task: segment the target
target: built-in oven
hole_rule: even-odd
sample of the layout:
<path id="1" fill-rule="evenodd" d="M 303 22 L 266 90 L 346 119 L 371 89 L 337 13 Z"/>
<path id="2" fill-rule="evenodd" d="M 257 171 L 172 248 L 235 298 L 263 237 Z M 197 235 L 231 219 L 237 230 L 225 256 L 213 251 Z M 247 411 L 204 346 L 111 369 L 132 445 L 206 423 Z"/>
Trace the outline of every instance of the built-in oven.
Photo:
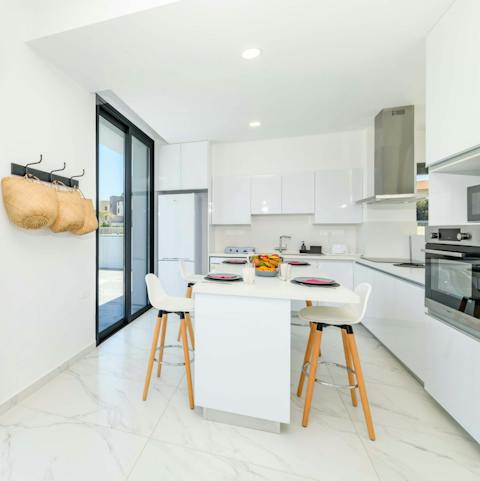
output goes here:
<path id="1" fill-rule="evenodd" d="M 425 301 L 429 314 L 473 336 L 480 338 L 480 226 L 427 227 L 425 253 L 426 257 Z"/>

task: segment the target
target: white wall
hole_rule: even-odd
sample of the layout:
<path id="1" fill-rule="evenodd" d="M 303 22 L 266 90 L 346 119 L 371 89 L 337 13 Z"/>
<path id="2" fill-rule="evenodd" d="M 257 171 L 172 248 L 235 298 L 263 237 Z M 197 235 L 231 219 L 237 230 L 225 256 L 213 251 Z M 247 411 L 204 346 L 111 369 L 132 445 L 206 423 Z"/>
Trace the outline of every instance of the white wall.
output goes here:
<path id="1" fill-rule="evenodd" d="M 298 249 L 301 242 L 324 246 L 324 251 L 329 252 L 333 243 L 346 243 L 350 252 L 365 252 L 372 256 L 395 257 L 408 257 L 408 236 L 416 231 L 415 204 L 383 206 L 365 206 L 365 223 L 359 226 L 351 225 L 312 225 L 312 216 L 306 215 L 252 216 L 252 224 L 248 226 L 212 226 L 210 250 L 221 251 L 228 245 L 252 245 L 258 249 L 268 250 L 278 245 L 278 239 L 281 234 L 292 235 L 288 249 Z M 220 143 L 212 145 L 212 175 L 247 175 L 274 174 L 342 168 L 363 167 L 367 173 L 364 184 L 366 193 L 373 188 L 373 129 L 367 129 L 308 136 L 235 143 Z"/>
<path id="2" fill-rule="evenodd" d="M 31 231 L 22 230 L 10 224 L 2 205 L 0 209 L 0 298 L 2 309 L 0 324 L 0 405 L 58 366 L 95 342 L 95 234 L 80 237 L 66 234 L 54 234 L 47 231 Z M 2 12 L 0 16 L 0 56 L 1 60 L 0 91 L 1 108 L 0 125 L 1 177 L 10 175 L 10 162 L 25 163 L 38 159 L 40 153 L 44 154 L 43 170 L 52 170 L 67 162 L 67 175 L 79 174 L 84 167 L 86 174 L 81 180 L 81 189 L 87 197 L 94 197 L 95 188 L 95 97 L 38 57 L 21 40 L 27 35 L 28 15 L 20 9 L 21 2 L 2 1 Z"/>
<path id="3" fill-rule="evenodd" d="M 212 175 L 241 175 L 286 174 L 293 172 L 312 172 L 323 169 L 360 167 L 365 163 L 367 138 L 365 130 L 351 131 L 326 134 L 245 142 L 212 144 Z M 339 242 L 346 243 L 352 252 L 356 252 L 356 226 L 342 226 L 312 225 L 312 215 L 280 215 L 278 216 L 252 216 L 252 226 L 216 226 L 212 228 L 210 250 L 221 251 L 228 245 L 252 245 L 260 250 L 268 250 L 278 245 L 279 236 L 283 234 L 293 236 L 289 243 L 289 249 L 298 249 L 302 240 L 308 245 L 322 245 L 327 252 L 333 243 Z"/>

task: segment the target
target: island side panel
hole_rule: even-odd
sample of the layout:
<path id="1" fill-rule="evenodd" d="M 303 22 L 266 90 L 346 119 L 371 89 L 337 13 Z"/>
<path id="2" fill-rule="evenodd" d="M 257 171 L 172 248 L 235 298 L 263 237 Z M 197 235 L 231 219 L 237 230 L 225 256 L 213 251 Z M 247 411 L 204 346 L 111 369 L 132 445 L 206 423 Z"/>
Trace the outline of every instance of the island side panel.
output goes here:
<path id="1" fill-rule="evenodd" d="M 195 331 L 196 341 L 194 373 L 195 402 L 197 406 L 283 423 L 290 423 L 290 300 L 204 294 L 197 293 L 194 298 L 195 306 Z"/>

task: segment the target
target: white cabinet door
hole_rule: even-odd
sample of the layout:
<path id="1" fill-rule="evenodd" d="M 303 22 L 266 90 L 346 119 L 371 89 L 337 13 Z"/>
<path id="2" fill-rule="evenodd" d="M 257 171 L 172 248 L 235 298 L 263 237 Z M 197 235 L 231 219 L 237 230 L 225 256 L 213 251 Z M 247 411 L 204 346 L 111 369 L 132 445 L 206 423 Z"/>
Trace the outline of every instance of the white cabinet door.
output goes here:
<path id="1" fill-rule="evenodd" d="M 282 213 L 287 214 L 310 214 L 314 213 L 315 205 L 314 198 L 315 200 L 315 174 L 311 172 L 309 173 L 290 174 L 282 176 Z"/>
<path id="2" fill-rule="evenodd" d="M 318 266 L 320 273 L 325 274 L 344 286 L 350 289 L 353 289 L 354 281 L 354 262 L 349 260 L 322 260 L 318 262 Z"/>
<path id="3" fill-rule="evenodd" d="M 219 176 L 212 179 L 212 224 L 220 225 L 251 224 L 250 203 L 250 177 L 246 176 Z"/>
<path id="4" fill-rule="evenodd" d="M 340 169 L 336 170 L 329 170 L 317 171 L 315 177 L 315 212 L 314 223 L 319 224 L 346 224 L 361 223 L 363 220 L 363 209 L 361 204 L 356 204 L 355 199 L 358 195 L 359 190 L 362 183 L 361 169 Z"/>
<path id="5" fill-rule="evenodd" d="M 281 176 L 271 175 L 264 175 L 251 177 L 251 214 L 280 214 L 282 211 L 282 191 Z"/>
<path id="6" fill-rule="evenodd" d="M 480 29 L 477 22 L 480 17 L 480 2 L 476 0 L 462 0 L 454 3 L 427 36 L 426 50 L 426 162 L 430 165 L 460 152 L 480 145 L 480 131 L 478 127 L 478 119 L 480 115 L 480 63 L 477 58 L 480 47 Z"/>
<path id="7" fill-rule="evenodd" d="M 425 389 L 480 443 L 480 416 L 478 408 L 478 400 L 480 396 L 480 385 L 478 378 L 477 370 L 480 363 L 480 340 L 472 338 L 461 332 L 435 319 L 430 318 L 431 327 L 430 332 L 428 361 L 425 379 Z"/>
<path id="8" fill-rule="evenodd" d="M 164 191 L 181 189 L 181 151 L 180 144 L 160 145 L 157 159 L 156 178 L 156 184 L 155 189 Z"/>
<path id="9" fill-rule="evenodd" d="M 208 189 L 209 161 L 209 144 L 206 142 L 194 142 L 181 144 L 181 181 L 182 189 L 186 190 L 201 189 Z"/>
<path id="10" fill-rule="evenodd" d="M 429 327 L 429 321 L 424 311 L 424 288 L 390 275 L 356 263 L 355 268 L 355 285 L 366 282 L 373 286 L 366 315 L 363 324 L 419 378 L 424 380 L 427 365 L 428 347 L 431 342 Z"/>
<path id="11" fill-rule="evenodd" d="M 209 272 L 225 273 L 236 274 L 241 275 L 245 265 L 243 264 L 237 265 L 224 262 L 233 257 L 209 257 Z M 234 259 L 246 259 L 248 260 L 247 256 L 239 256 Z"/>

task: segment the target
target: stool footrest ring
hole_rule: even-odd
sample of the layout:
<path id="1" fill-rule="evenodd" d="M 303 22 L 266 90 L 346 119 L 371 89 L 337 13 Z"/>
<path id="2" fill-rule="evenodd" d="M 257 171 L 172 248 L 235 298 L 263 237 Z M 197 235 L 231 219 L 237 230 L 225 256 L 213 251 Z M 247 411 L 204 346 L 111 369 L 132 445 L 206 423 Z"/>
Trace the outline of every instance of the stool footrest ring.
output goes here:
<path id="1" fill-rule="evenodd" d="M 341 389 L 354 389 L 358 387 L 358 384 L 351 385 L 349 384 L 340 384 L 334 383 L 317 378 L 315 378 L 315 382 L 329 387 L 333 387 Z M 328 365 L 332 365 L 346 370 L 355 375 L 355 371 L 351 369 L 344 365 L 338 363 L 332 362 L 323 361 L 318 363 L 319 364 Z M 308 378 L 309 374 L 310 362 L 308 362 L 303 365 L 302 371 Z"/>
<path id="2" fill-rule="evenodd" d="M 154 361 L 163 365 L 172 366 L 185 366 L 185 362 L 178 362 L 178 363 L 167 361 L 164 360 L 160 361 L 156 358 L 154 358 Z M 167 349 L 182 349 L 183 351 L 183 346 L 179 344 L 169 344 L 171 345 L 166 345 L 162 348 Z M 189 348 L 188 347 L 188 351 L 191 353 L 190 362 L 191 363 L 195 362 L 194 361 L 194 353 L 193 349 Z M 160 351 L 160 347 L 157 347 L 156 351 Z"/>

